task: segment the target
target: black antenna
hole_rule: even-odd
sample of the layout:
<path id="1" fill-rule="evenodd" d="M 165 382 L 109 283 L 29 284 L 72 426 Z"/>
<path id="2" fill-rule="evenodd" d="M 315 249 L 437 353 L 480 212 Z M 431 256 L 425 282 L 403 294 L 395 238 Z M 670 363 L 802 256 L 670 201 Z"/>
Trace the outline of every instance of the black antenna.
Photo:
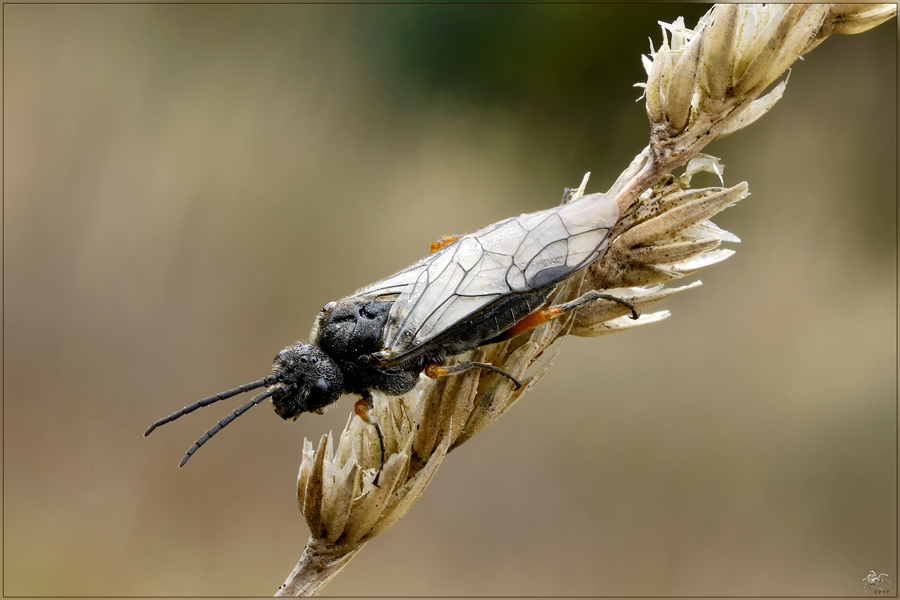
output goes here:
<path id="1" fill-rule="evenodd" d="M 143 436 L 147 436 L 158 427 L 175 420 L 197 409 L 251 390 L 276 383 L 282 375 L 274 374 L 259 380 L 245 384 L 233 389 L 201 400 L 169 415 L 153 423 L 145 432 Z"/>
<path id="2" fill-rule="evenodd" d="M 230 414 L 223 418 L 219 422 L 209 429 L 207 433 L 200 437 L 188 451 L 180 463 L 179 468 L 183 467 L 195 452 L 218 432 L 242 414 L 254 406 L 257 405 L 267 398 L 282 390 L 276 388 L 262 393 L 238 408 Z"/>

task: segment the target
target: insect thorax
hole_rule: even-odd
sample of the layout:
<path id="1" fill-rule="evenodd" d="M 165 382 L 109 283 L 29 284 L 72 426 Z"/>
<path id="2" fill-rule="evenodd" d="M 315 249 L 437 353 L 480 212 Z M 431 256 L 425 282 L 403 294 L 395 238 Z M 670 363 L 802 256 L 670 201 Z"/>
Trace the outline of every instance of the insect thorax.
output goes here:
<path id="1" fill-rule="evenodd" d="M 415 385 L 424 364 L 405 365 L 401 368 L 378 369 L 373 361 L 367 359 L 370 355 L 383 349 L 383 333 L 393 302 L 385 301 L 362 300 L 357 298 L 347 298 L 337 302 L 321 315 L 313 342 L 331 357 L 339 366 L 344 376 L 344 392 L 361 394 L 369 390 L 380 390 L 395 396 L 410 391 Z"/>

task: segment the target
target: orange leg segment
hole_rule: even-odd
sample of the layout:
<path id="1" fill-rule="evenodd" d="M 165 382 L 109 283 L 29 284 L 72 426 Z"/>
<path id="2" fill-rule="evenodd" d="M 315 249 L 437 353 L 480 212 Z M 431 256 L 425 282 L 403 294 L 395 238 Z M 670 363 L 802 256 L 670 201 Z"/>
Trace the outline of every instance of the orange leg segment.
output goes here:
<path id="1" fill-rule="evenodd" d="M 435 253 L 442 248 L 458 240 L 460 236 L 445 236 L 432 243 L 431 248 L 431 253 Z"/>
<path id="2" fill-rule="evenodd" d="M 363 399 L 356 402 L 354 406 L 354 413 L 364 421 L 368 423 L 372 423 L 371 417 L 370 417 L 368 412 L 370 407 L 368 400 Z"/>
<path id="3" fill-rule="evenodd" d="M 526 316 L 503 334 L 505 338 L 510 339 L 537 327 L 564 312 L 563 308 L 559 306 L 552 306 L 537 311 Z"/>
<path id="4" fill-rule="evenodd" d="M 436 363 L 431 363 L 426 366 L 424 371 L 425 375 L 430 378 L 434 379 L 451 374 L 448 368 Z"/>
<path id="5" fill-rule="evenodd" d="M 384 437 L 377 418 L 368 412 L 373 408 L 371 397 L 369 396 L 357 401 L 354 406 L 354 413 L 365 422 L 373 426 L 378 436 L 381 453 L 381 467 L 372 483 L 377 487 L 379 478 L 386 459 Z"/>

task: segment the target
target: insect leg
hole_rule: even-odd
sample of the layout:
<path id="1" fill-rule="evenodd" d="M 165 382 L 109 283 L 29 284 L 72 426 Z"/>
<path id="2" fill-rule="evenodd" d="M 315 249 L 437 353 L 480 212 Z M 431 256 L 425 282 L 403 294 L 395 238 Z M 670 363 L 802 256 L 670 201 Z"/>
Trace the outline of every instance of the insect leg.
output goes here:
<path id="1" fill-rule="evenodd" d="M 255 397 L 250 401 L 239 407 L 234 411 L 222 419 L 216 424 L 208 430 L 208 432 L 199 438 L 191 448 L 187 452 L 185 456 L 180 463 L 179 468 L 183 467 L 193 454 L 213 436 L 239 416 L 254 406 L 281 390 L 276 388 L 262 393 Z"/>
<path id="2" fill-rule="evenodd" d="M 601 293 L 595 290 L 591 290 L 580 297 L 559 306 L 564 313 L 600 299 L 604 299 L 613 301 L 629 309 L 632 314 L 630 318 L 634 320 L 638 319 L 640 315 L 632 303 L 612 295 Z"/>
<path id="3" fill-rule="evenodd" d="M 274 374 L 259 380 L 245 384 L 231 390 L 205 398 L 167 416 L 154 422 L 145 432 L 143 436 L 147 436 L 157 427 L 175 420 L 197 409 L 234 396 L 250 390 L 276 383 L 281 375 Z"/>
<path id="4" fill-rule="evenodd" d="M 431 253 L 435 253 L 442 248 L 458 240 L 462 236 L 456 236 L 451 235 L 447 236 L 444 236 L 432 243 L 431 248 Z"/>
<path id="5" fill-rule="evenodd" d="M 386 459 L 384 438 L 377 418 L 369 412 L 373 409 L 373 401 L 371 395 L 367 392 L 365 392 L 362 399 L 356 402 L 354 406 L 354 413 L 365 422 L 374 426 L 379 439 L 381 454 L 381 468 L 372 483 L 377 486 L 378 480 L 380 476 L 381 470 L 384 466 Z"/>
<path id="6" fill-rule="evenodd" d="M 512 338 L 531 330 L 555 317 L 600 299 L 604 299 L 616 302 L 631 310 L 632 314 L 630 318 L 637 320 L 639 314 L 632 304 L 620 298 L 610 295 L 601 293 L 596 290 L 592 290 L 569 302 L 540 309 L 526 316 L 512 327 L 492 341 L 498 341 Z"/>
<path id="7" fill-rule="evenodd" d="M 561 205 L 565 205 L 571 202 L 579 199 L 583 195 L 590 176 L 590 172 L 587 172 L 583 178 L 582 182 L 578 188 L 564 188 L 564 192 Z"/>
<path id="8" fill-rule="evenodd" d="M 504 376 L 512 381 L 518 390 L 523 384 L 519 380 L 508 373 L 499 368 L 487 363 L 473 362 L 466 362 L 448 367 L 434 363 L 427 365 L 424 371 L 426 375 L 431 378 L 435 378 L 465 371 L 474 368 L 478 368 L 492 371 Z"/>

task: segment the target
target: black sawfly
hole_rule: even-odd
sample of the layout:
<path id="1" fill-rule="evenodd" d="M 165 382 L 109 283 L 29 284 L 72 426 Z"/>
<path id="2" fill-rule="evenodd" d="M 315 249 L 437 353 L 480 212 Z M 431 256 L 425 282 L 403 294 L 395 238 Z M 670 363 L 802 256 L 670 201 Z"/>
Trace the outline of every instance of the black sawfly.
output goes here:
<path id="1" fill-rule="evenodd" d="M 616 202 L 601 193 L 581 195 L 587 178 L 579 190 L 567 190 L 561 206 L 500 221 L 467 235 L 446 237 L 432 244 L 432 253 L 410 266 L 343 299 L 326 304 L 316 318 L 308 343 L 297 343 L 276 354 L 271 375 L 199 401 L 153 423 L 144 435 L 197 409 L 257 388 L 268 388 L 218 422 L 187 451 L 180 466 L 221 429 L 255 405 L 269 398 L 280 418 L 294 420 L 304 412 L 321 413 L 344 394 L 360 394 L 355 413 L 377 427 L 377 422 L 369 413 L 373 390 L 396 396 L 412 391 L 422 374 L 435 378 L 477 367 L 501 373 L 518 387 L 521 382 L 491 364 L 468 362 L 444 367 L 446 359 L 479 347 L 514 337 L 560 314 L 601 298 L 623 303 L 637 320 L 635 307 L 620 299 L 593 290 L 568 303 L 546 307 L 546 302 L 559 283 L 598 261 L 607 251 L 610 232 L 619 217 Z"/>

